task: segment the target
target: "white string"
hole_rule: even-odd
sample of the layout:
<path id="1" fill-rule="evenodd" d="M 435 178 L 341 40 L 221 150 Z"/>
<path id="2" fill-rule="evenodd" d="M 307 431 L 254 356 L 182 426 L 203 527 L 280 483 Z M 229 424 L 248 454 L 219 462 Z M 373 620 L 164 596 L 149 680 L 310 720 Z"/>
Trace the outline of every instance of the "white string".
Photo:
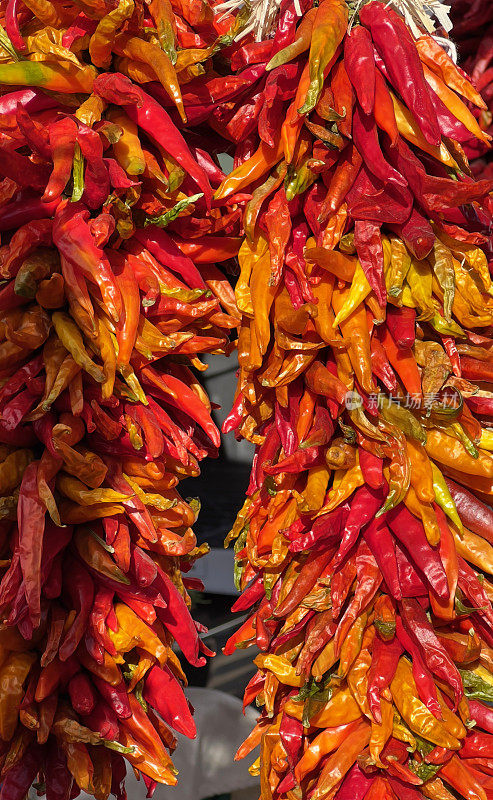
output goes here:
<path id="1" fill-rule="evenodd" d="M 447 33 L 453 28 L 449 15 L 451 7 L 440 0 L 387 0 L 387 6 L 391 6 L 402 15 L 414 36 L 419 37 L 423 29 L 432 35 L 435 30 L 435 18 Z M 215 7 L 215 12 L 224 15 L 246 6 L 250 9 L 250 15 L 247 23 L 234 38 L 238 41 L 253 32 L 256 41 L 261 41 L 272 35 L 274 27 L 282 0 L 226 0 Z M 454 60 L 458 60 L 455 46 L 447 39 L 440 37 L 436 37 L 439 42 Z M 358 0 L 349 21 L 349 31 L 352 25 L 359 10 L 368 0 Z M 293 5 L 298 16 L 302 16 L 300 0 L 293 0 Z"/>
<path id="2" fill-rule="evenodd" d="M 457 64 L 458 60 L 458 55 L 457 48 L 453 41 L 444 37 L 434 35 L 433 37 L 437 43 L 441 46 L 454 62 Z"/>

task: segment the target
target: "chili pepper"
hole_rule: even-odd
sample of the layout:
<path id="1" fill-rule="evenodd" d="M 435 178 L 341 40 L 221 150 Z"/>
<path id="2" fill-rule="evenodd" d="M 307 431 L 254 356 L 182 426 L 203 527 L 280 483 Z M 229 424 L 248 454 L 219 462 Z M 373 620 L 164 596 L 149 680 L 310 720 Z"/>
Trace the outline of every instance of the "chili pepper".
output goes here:
<path id="1" fill-rule="evenodd" d="M 26 44 L 21 34 L 17 17 L 18 11 L 17 3 L 10 0 L 9 1 L 5 10 L 5 29 L 10 40 L 16 49 L 21 51 L 26 49 Z"/>
<path id="2" fill-rule="evenodd" d="M 310 82 L 302 108 L 299 113 L 305 114 L 314 108 L 322 90 L 324 71 L 334 55 L 343 38 L 347 23 L 347 8 L 337 0 L 324 0 L 318 10 L 313 22 L 313 32 L 311 37 L 309 58 L 310 76 Z"/>
<path id="3" fill-rule="evenodd" d="M 68 685 L 68 691 L 74 710 L 79 714 L 85 715 L 90 714 L 97 702 L 91 683 L 86 674 L 81 672 L 74 676 L 70 681 Z"/>
<path id="4" fill-rule="evenodd" d="M 433 632 L 424 612 L 416 600 L 408 599 L 403 599 L 401 609 L 403 623 L 409 634 L 416 641 L 424 655 L 425 661 L 429 669 L 452 686 L 455 696 L 455 708 L 463 693 L 462 682 L 457 669 L 446 653 Z"/>
<path id="5" fill-rule="evenodd" d="M 67 208 L 57 214 L 53 229 L 53 240 L 63 256 L 85 275 L 87 279 L 98 285 L 107 308 L 114 320 L 118 321 L 121 311 L 121 297 L 114 277 L 111 272 L 108 262 L 102 250 L 96 246 L 89 228 L 83 216 L 83 212 L 68 215 Z"/>
<path id="6" fill-rule="evenodd" d="M 454 755 L 450 761 L 442 766 L 440 773 L 451 786 L 455 790 L 463 796 L 471 798 L 480 798 L 483 800 L 486 798 L 486 793 L 481 786 L 476 781 L 471 773 L 465 766 L 458 756 Z"/>
<path id="7" fill-rule="evenodd" d="M 422 397 L 421 379 L 414 355 L 410 348 L 397 345 L 390 332 L 386 327 L 383 331 L 380 327 L 378 333 L 378 337 L 383 346 L 391 365 L 395 369 L 410 395 L 418 398 Z"/>
<path id="8" fill-rule="evenodd" d="M 403 20 L 397 13 L 377 1 L 362 9 L 359 20 L 370 32 L 374 43 L 383 60 L 392 85 L 398 90 L 405 102 L 417 119 L 427 141 L 434 146 L 440 143 L 440 135 L 436 115 L 413 39 Z M 398 60 L 399 68 L 395 68 Z"/>
<path id="9" fill-rule="evenodd" d="M 81 198 L 85 204 L 91 208 L 97 208 L 106 201 L 109 193 L 109 177 L 107 168 L 103 158 L 103 146 L 99 134 L 84 124 L 79 124 L 77 135 L 77 143 L 80 149 L 81 155 L 85 160 L 84 183 L 84 190 Z"/>
<path id="10" fill-rule="evenodd" d="M 28 604 L 33 624 L 38 624 L 40 616 L 40 597 L 41 591 L 40 576 L 43 536 L 45 520 L 45 508 L 39 498 L 37 486 L 38 463 L 34 462 L 26 468 L 23 476 L 19 499 L 18 515 L 20 563 L 25 583 L 26 600 Z"/>
<path id="11" fill-rule="evenodd" d="M 390 593 L 396 600 L 400 600 L 402 595 L 393 540 L 387 527 L 382 521 L 373 520 L 365 529 L 363 535 L 382 573 L 385 582 Z"/>
<path id="12" fill-rule="evenodd" d="M 99 699 L 90 713 L 84 715 L 84 722 L 89 728 L 97 733 L 103 738 L 112 741 L 118 739 L 119 733 L 119 723 L 117 717 L 111 706 Z"/>
<path id="13" fill-rule="evenodd" d="M 421 60 L 425 64 L 432 70 L 441 77 L 445 84 L 458 93 L 465 97 L 480 108 L 485 108 L 484 101 L 481 96 L 475 89 L 472 83 L 457 66 L 445 50 L 441 48 L 432 36 L 423 33 L 416 41 L 416 46 Z"/>
<path id="14" fill-rule="evenodd" d="M 160 714 L 164 720 L 179 732 L 191 738 L 195 738 L 196 729 L 181 687 L 169 669 L 165 665 L 162 669 L 156 666 L 148 673 L 145 680 L 144 697 Z"/>
<path id="15" fill-rule="evenodd" d="M 22 759 L 9 770 L 2 784 L 0 795 L 1 800 L 23 800 L 31 785 L 39 769 L 41 753 L 39 746 L 31 744 L 23 755 Z"/>
<path id="16" fill-rule="evenodd" d="M 399 712 L 411 730 L 422 736 L 432 743 L 454 750 L 459 748 L 459 742 L 448 731 L 432 714 L 417 697 L 416 687 L 411 672 L 411 665 L 407 660 L 401 657 L 398 663 L 395 675 L 391 684 L 391 693 Z"/>
<path id="17" fill-rule="evenodd" d="M 116 715 L 120 720 L 130 717 L 132 713 L 127 692 L 125 683 L 123 681 L 119 684 L 115 685 L 108 683 L 103 679 L 93 674 L 92 679 L 98 691 L 101 695 L 104 701 Z"/>
<path id="18" fill-rule="evenodd" d="M 346 36 L 344 44 L 344 65 L 356 93 L 359 103 L 365 114 L 371 114 L 375 106 L 375 82 L 376 70 L 371 37 L 367 30 L 361 26 L 355 26 L 351 31 L 350 35 Z"/>
<path id="19" fill-rule="evenodd" d="M 59 650 L 59 656 L 62 661 L 66 661 L 76 650 L 84 634 L 92 605 L 94 593 L 93 583 L 87 571 L 74 559 L 70 559 L 66 567 L 70 565 L 71 575 L 71 580 L 67 588 L 74 604 L 77 610 L 77 615 L 70 628 L 64 637 Z"/>
<path id="20" fill-rule="evenodd" d="M 411 559 L 423 573 L 432 588 L 438 596 L 446 600 L 449 596 L 449 592 L 445 572 L 438 553 L 430 547 L 427 541 L 421 524 L 401 505 L 387 513 L 386 520 L 395 536 L 407 549 Z"/>
<path id="21" fill-rule="evenodd" d="M 65 118 L 57 121 L 50 126 L 49 133 L 50 148 L 54 166 L 49 181 L 42 198 L 44 202 L 52 202 L 60 197 L 70 177 L 77 133 L 77 125 L 71 118 Z"/>

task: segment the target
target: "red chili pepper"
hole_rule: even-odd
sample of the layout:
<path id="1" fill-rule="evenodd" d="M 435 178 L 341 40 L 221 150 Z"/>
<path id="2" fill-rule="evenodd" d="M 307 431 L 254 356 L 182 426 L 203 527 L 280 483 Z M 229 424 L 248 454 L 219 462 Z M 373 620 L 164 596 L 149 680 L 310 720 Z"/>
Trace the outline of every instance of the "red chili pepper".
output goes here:
<path id="1" fill-rule="evenodd" d="M 62 36 L 62 46 L 70 50 L 73 43 L 87 34 L 92 35 L 96 29 L 98 21 L 88 18 L 82 11 L 75 19 Z"/>
<path id="2" fill-rule="evenodd" d="M 367 797 L 372 785 L 372 778 L 368 776 L 360 769 L 356 762 L 346 775 L 338 791 L 338 800 L 363 800 Z"/>
<path id="3" fill-rule="evenodd" d="M 461 362 L 460 358 L 455 341 L 452 337 L 448 336 L 441 335 L 440 337 L 443 345 L 452 365 L 454 375 L 461 378 Z"/>
<path id="4" fill-rule="evenodd" d="M 18 185 L 38 191 L 43 191 L 47 183 L 49 176 L 49 169 L 47 165 L 33 163 L 29 158 L 14 151 L 7 151 L 0 148 L 0 171 L 2 175 L 15 181 Z"/>
<path id="5" fill-rule="evenodd" d="M 0 800 L 24 800 L 39 769 L 42 757 L 42 749 L 37 745 L 31 744 L 18 762 L 9 769 L 2 783 L 0 794 Z"/>
<path id="6" fill-rule="evenodd" d="M 136 230 L 135 237 L 144 247 L 148 249 L 156 259 L 167 267 L 180 275 L 183 279 L 188 287 L 193 288 L 206 288 L 203 280 L 199 272 L 190 258 L 181 252 L 175 241 L 162 229 L 152 225 L 143 230 Z"/>
<path id="7" fill-rule="evenodd" d="M 123 679 L 119 685 L 113 685 L 96 675 L 92 675 L 92 679 L 97 689 L 105 702 L 116 715 L 119 720 L 123 720 L 129 718 L 132 713 L 129 700 L 129 696 L 127 692 L 127 687 Z"/>
<path id="8" fill-rule="evenodd" d="M 426 664 L 429 670 L 452 688 L 455 696 L 455 709 L 464 692 L 461 677 L 455 665 L 445 649 L 437 638 L 420 604 L 415 599 L 404 598 L 400 607 L 402 622 L 409 635 L 416 643 L 423 655 Z"/>
<path id="9" fill-rule="evenodd" d="M 392 336 L 398 347 L 406 347 L 410 348 L 414 346 L 415 338 L 415 326 L 416 314 L 415 309 L 403 306 L 399 307 L 388 305 L 387 310 L 386 323 Z"/>
<path id="10" fill-rule="evenodd" d="M 205 659 L 198 656 L 199 646 L 197 631 L 184 600 L 170 579 L 162 569 L 158 568 L 158 575 L 155 582 L 155 588 L 162 596 L 166 604 L 166 609 L 157 608 L 158 617 L 175 639 L 188 661 L 194 666 L 201 666 L 205 665 Z"/>
<path id="11" fill-rule="evenodd" d="M 51 151 L 50 146 L 49 133 L 45 126 L 33 119 L 22 105 L 19 105 L 16 112 L 16 117 L 17 123 L 29 147 L 42 158 L 47 161 L 51 161 Z"/>
<path id="12" fill-rule="evenodd" d="M 332 549 L 327 549 L 315 554 L 311 554 L 303 565 L 291 589 L 285 599 L 273 610 L 273 616 L 277 618 L 287 617 L 302 601 L 315 585 L 318 579 L 330 560 L 332 555 Z"/>
<path id="13" fill-rule="evenodd" d="M 106 255 L 96 244 L 87 223 L 88 211 L 77 210 L 73 207 L 62 205 L 57 211 L 53 228 L 53 240 L 62 255 L 78 269 L 90 281 L 99 287 L 105 304 L 109 312 L 115 321 L 119 320 L 122 309 L 121 295 L 115 278 L 112 272 Z"/>
<path id="14" fill-rule="evenodd" d="M 280 738 L 287 756 L 290 769 L 293 771 L 302 753 L 304 730 L 302 722 L 286 714 L 282 714 L 281 723 L 279 732 Z"/>
<path id="15" fill-rule="evenodd" d="M 49 139 L 53 169 L 42 197 L 43 202 L 52 202 L 60 198 L 71 175 L 75 145 L 78 130 L 76 122 L 71 117 L 63 117 L 49 126 Z"/>
<path id="16" fill-rule="evenodd" d="M 82 154 L 85 160 L 84 181 L 84 190 L 81 201 L 92 209 L 98 209 L 106 201 L 109 194 L 110 186 L 109 174 L 103 156 L 103 144 L 99 134 L 94 130 L 83 124 L 79 124 L 77 139 Z"/>
<path id="17" fill-rule="evenodd" d="M 382 505 L 384 498 L 382 489 L 371 489 L 371 487 L 362 486 L 356 490 L 351 502 L 349 514 L 345 524 L 343 535 L 338 549 L 331 564 L 332 569 L 336 570 L 357 541 L 363 527 L 368 524 Z"/>
<path id="18" fill-rule="evenodd" d="M 481 616 L 488 618 L 488 629 L 493 625 L 493 611 L 490 601 L 475 572 L 463 558 L 459 556 L 458 563 L 458 582 L 459 588 L 463 591 L 469 602 L 481 610 Z"/>
<path id="19" fill-rule="evenodd" d="M 380 305 L 385 307 L 386 303 L 386 291 L 383 273 L 383 251 L 380 230 L 380 226 L 374 222 L 362 220 L 355 220 L 355 244 L 360 262 L 369 283 L 375 294 Z"/>
<path id="20" fill-rule="evenodd" d="M 39 624 L 41 609 L 40 603 L 41 587 L 41 563 L 46 509 L 39 497 L 37 485 L 37 479 L 39 462 L 32 462 L 26 469 L 24 473 L 19 496 L 18 507 L 19 544 L 20 564 L 24 580 L 26 600 L 28 605 L 30 617 L 35 627 Z"/>
<path id="21" fill-rule="evenodd" d="M 370 709 L 376 722 L 380 723 L 382 718 L 380 704 L 380 698 L 383 690 L 390 686 L 396 671 L 399 659 L 402 654 L 403 650 L 398 638 L 395 637 L 390 640 L 383 640 L 377 635 L 374 639 L 372 649 L 372 659 L 368 675 L 368 688 L 367 693 Z"/>
<path id="22" fill-rule="evenodd" d="M 349 514 L 349 503 L 344 503 L 331 512 L 322 515 L 313 521 L 310 530 L 302 533 L 298 526 L 291 534 L 292 527 L 287 533 L 289 539 L 291 539 L 289 547 L 291 552 L 311 551 L 319 546 L 336 545 L 340 540 L 341 534 Z"/>
<path id="23" fill-rule="evenodd" d="M 78 714 L 85 715 L 90 714 L 98 702 L 97 698 L 94 692 L 92 684 L 88 677 L 85 673 L 80 672 L 71 679 L 68 685 L 68 691 L 73 708 Z"/>
<path id="24" fill-rule="evenodd" d="M 446 482 L 455 504 L 460 517 L 464 525 L 478 535 L 486 539 L 493 545 L 493 510 L 479 499 L 465 487 L 461 486 L 451 479 L 445 478 Z"/>
<path id="25" fill-rule="evenodd" d="M 195 723 L 191 715 L 188 703 L 183 693 L 183 689 L 168 667 L 162 667 L 155 666 L 150 670 L 145 679 L 143 695 L 145 699 L 160 714 L 164 721 L 180 733 L 190 738 L 195 738 L 196 734 Z"/>
<path id="26" fill-rule="evenodd" d="M 110 706 L 99 697 L 98 701 L 90 713 L 83 716 L 83 721 L 85 725 L 105 739 L 111 740 L 117 740 L 119 735 L 119 725 L 117 715 Z"/>
<path id="27" fill-rule="evenodd" d="M 77 612 L 77 616 L 64 637 L 59 649 L 59 656 L 62 661 L 66 661 L 76 650 L 86 631 L 94 596 L 94 586 L 93 581 L 87 570 L 73 557 L 67 555 L 64 566 L 70 576 L 66 587 L 73 605 Z"/>
<path id="28" fill-rule="evenodd" d="M 413 676 L 415 681 L 419 696 L 422 701 L 437 719 L 442 719 L 442 714 L 437 693 L 437 689 L 431 674 L 426 665 L 421 650 L 404 628 L 401 617 L 397 615 L 396 620 L 396 634 L 403 648 L 411 655 Z"/>
<path id="29" fill-rule="evenodd" d="M 395 600 L 401 600 L 402 594 L 395 551 L 394 542 L 389 530 L 385 522 L 379 519 L 373 519 L 363 532 L 363 536 L 380 568 L 384 580 L 390 593 Z M 365 451 L 360 450 L 360 453 Z"/>
<path id="30" fill-rule="evenodd" d="M 429 585 L 437 595 L 445 600 L 449 598 L 449 592 L 446 574 L 439 555 L 429 544 L 426 538 L 422 524 L 401 504 L 387 513 L 385 518 L 391 530 L 400 543 L 401 542 L 408 552 L 409 558 L 419 569 Z"/>
<path id="31" fill-rule="evenodd" d="M 349 144 L 341 154 L 328 188 L 326 198 L 323 203 L 319 215 L 319 221 L 322 223 L 326 221 L 328 217 L 336 213 L 341 206 L 354 183 L 360 170 L 362 163 L 361 155 L 353 144 Z"/>
<path id="32" fill-rule="evenodd" d="M 168 402 L 182 411 L 201 426 L 204 431 L 209 437 L 215 446 L 220 447 L 220 435 L 206 408 L 194 392 L 179 379 L 170 374 L 159 374 L 149 365 L 142 370 L 142 376 L 145 383 L 151 387 L 155 386 L 161 389 L 164 393 Z M 152 394 L 152 387 L 149 392 Z"/>
<path id="33" fill-rule="evenodd" d="M 373 374 L 377 377 L 390 392 L 395 392 L 397 389 L 397 381 L 395 373 L 390 364 L 385 351 L 382 345 L 374 332 L 371 339 L 371 361 Z"/>
<path id="34" fill-rule="evenodd" d="M 375 104 L 375 91 L 376 71 L 373 46 L 370 34 L 364 27 L 356 24 L 345 38 L 344 47 L 344 65 L 361 107 L 366 114 L 372 114 Z"/>

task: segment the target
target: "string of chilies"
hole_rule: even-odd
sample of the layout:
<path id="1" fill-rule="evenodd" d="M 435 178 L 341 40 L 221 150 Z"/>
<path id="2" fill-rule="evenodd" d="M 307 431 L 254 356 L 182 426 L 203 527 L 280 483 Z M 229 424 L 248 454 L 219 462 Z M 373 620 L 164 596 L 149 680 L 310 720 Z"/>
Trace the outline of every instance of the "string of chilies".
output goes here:
<path id="1" fill-rule="evenodd" d="M 219 199 L 247 192 L 235 298 L 242 315 L 238 344 L 240 369 L 235 404 L 223 428 L 257 445 L 247 497 L 227 541 L 235 541 L 237 583 L 242 593 L 233 608 L 249 615 L 224 650 L 257 645 L 257 672 L 245 690 L 245 703 L 258 703 L 259 722 L 237 753 L 242 758 L 261 745 L 252 772 L 259 776 L 261 800 L 393 800 L 493 798 L 493 609 L 493 517 L 492 358 L 493 292 L 490 275 L 491 241 L 490 180 L 473 180 L 465 153 L 491 141 L 477 120 L 486 105 L 471 81 L 426 31 L 414 38 L 399 13 L 381 2 L 362 3 L 349 34 L 346 27 L 355 5 L 341 0 L 323 0 L 317 7 L 304 3 L 302 19 L 293 18 L 289 4 L 283 4 L 273 38 L 238 50 L 258 71 L 248 104 L 217 110 L 212 127 L 237 141 L 235 168 L 215 193 Z"/>
<path id="2" fill-rule="evenodd" d="M 157 783 L 176 784 L 176 773 L 170 756 L 176 745 L 173 730 L 194 737 L 195 725 L 183 689 L 186 679 L 173 645 L 177 644 L 191 665 L 202 666 L 210 652 L 199 638 L 200 627 L 190 617 L 188 589 L 201 589 L 201 583 L 185 574 L 208 547 L 198 546 L 192 529 L 199 503 L 182 499 L 176 487 L 181 479 L 197 475 L 201 458 L 218 455 L 219 433 L 211 418 L 210 403 L 196 376 L 204 367 L 199 354 L 231 352 L 230 332 L 238 325 L 233 291 L 215 264 L 234 254 L 240 242 L 240 210 L 212 207 L 212 192 L 224 177 L 199 131 L 186 142 L 176 123 L 185 116 L 181 87 L 204 73 L 201 62 L 223 47 L 222 35 L 232 20 L 216 23 L 208 4 L 127 1 L 69 3 L 9 0 L 1 3 L 0 56 L 0 559 L 0 779 L 2 800 L 24 800 L 32 782 L 47 800 L 70 800 L 84 791 L 101 800 L 111 796 L 125 800 L 126 758 L 152 795 Z"/>

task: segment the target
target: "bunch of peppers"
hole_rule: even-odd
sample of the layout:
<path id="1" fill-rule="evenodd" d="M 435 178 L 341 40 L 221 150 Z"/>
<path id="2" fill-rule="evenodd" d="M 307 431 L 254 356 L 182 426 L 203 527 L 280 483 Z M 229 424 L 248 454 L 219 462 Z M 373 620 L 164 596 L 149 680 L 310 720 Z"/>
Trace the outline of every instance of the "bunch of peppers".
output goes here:
<path id="1" fill-rule="evenodd" d="M 261 711 L 256 727 L 237 752 L 240 759 L 260 744 L 260 754 L 250 770 L 260 778 L 261 800 L 418 800 L 493 799 L 493 510 L 493 288 L 491 280 L 491 180 L 474 180 L 463 148 L 473 139 L 488 148 L 490 140 L 470 106 L 484 112 L 485 103 L 475 87 L 428 30 L 412 31 L 393 3 L 326 0 L 313 4 L 300 0 L 300 8 L 283 1 L 272 36 L 240 45 L 231 62 L 249 71 L 249 97 L 232 95 L 208 118 L 211 128 L 236 144 L 235 167 L 215 193 L 220 200 L 246 193 L 236 298 L 242 317 L 238 341 L 239 375 L 235 404 L 222 429 L 256 445 L 247 497 L 227 541 L 235 541 L 236 578 L 241 594 L 233 608 L 246 616 L 224 651 L 256 645 L 258 670 L 245 690 L 245 705 L 255 701 Z"/>
<path id="2" fill-rule="evenodd" d="M 194 666 L 202 666 L 210 652 L 199 636 L 205 630 L 191 618 L 188 590 L 201 588 L 200 582 L 185 575 L 207 548 L 198 545 L 192 529 L 199 502 L 180 498 L 178 481 L 199 474 L 199 460 L 217 454 L 220 434 L 211 417 L 211 404 L 197 376 L 205 367 L 199 354 L 231 352 L 231 333 L 238 325 L 233 289 L 214 264 L 230 259 L 240 245 L 241 210 L 232 205 L 222 209 L 212 202 L 213 190 L 225 177 L 198 132 L 187 143 L 175 122 L 185 115 L 180 86 L 205 71 L 200 62 L 223 47 L 221 28 L 206 3 L 133 2 L 3 2 L 0 35 L 0 565 L 0 797 L 4 800 L 24 800 L 32 782 L 47 800 L 70 800 L 84 790 L 99 800 L 125 799 L 125 758 L 153 795 L 156 783 L 177 783 L 170 755 L 177 744 L 172 730 L 195 737 L 193 714 L 182 691 L 186 680 L 176 649 Z M 165 90 L 176 110 L 176 121 L 165 109 L 159 93 Z M 158 100 L 140 87 L 146 81 Z"/>

